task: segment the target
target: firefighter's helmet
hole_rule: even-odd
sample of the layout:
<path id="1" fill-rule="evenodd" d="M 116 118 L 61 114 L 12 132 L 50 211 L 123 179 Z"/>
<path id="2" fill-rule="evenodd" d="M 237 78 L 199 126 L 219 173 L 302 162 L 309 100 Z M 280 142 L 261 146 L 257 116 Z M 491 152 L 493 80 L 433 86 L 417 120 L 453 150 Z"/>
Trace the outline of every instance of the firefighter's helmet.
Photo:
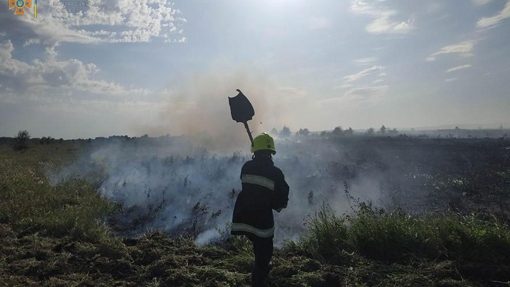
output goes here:
<path id="1" fill-rule="evenodd" d="M 261 133 L 260 135 L 256 136 L 253 140 L 253 144 L 251 148 L 251 152 L 254 153 L 257 151 L 262 150 L 270 150 L 273 155 L 276 154 L 275 143 L 274 145 L 274 140 L 269 134 L 265 133 Z"/>

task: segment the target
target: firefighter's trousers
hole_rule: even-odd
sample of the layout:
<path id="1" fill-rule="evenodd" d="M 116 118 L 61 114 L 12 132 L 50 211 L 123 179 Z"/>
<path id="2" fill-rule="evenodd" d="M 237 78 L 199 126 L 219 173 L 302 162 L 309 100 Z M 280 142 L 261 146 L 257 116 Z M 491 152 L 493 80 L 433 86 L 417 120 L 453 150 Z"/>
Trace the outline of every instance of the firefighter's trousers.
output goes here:
<path id="1" fill-rule="evenodd" d="M 273 238 L 262 238 L 252 235 L 254 236 L 248 236 L 249 240 L 253 243 L 253 249 L 255 257 L 255 261 L 254 266 L 252 272 L 252 286 L 267 286 L 267 282 L 270 269 L 269 263 L 270 263 L 273 253 Z"/>

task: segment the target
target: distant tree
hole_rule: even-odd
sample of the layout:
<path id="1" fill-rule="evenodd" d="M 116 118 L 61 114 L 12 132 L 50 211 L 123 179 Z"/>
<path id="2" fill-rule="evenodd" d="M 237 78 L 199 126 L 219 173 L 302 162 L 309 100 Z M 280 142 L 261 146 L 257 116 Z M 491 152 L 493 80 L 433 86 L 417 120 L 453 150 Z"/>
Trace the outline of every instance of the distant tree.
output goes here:
<path id="1" fill-rule="evenodd" d="M 276 128 L 273 128 L 270 132 L 271 135 L 274 136 L 278 136 L 278 132 Z"/>
<path id="2" fill-rule="evenodd" d="M 281 137 L 289 137 L 291 135 L 291 131 L 289 127 L 285 126 L 284 126 L 280 132 L 279 135 Z"/>
<path id="3" fill-rule="evenodd" d="M 61 137 L 58 141 L 59 143 L 63 143 L 64 141 L 63 137 L 62 139 Z"/>
<path id="4" fill-rule="evenodd" d="M 46 144 L 48 145 L 56 141 L 55 140 L 55 139 L 49 136 L 48 137 L 44 137 L 39 140 L 40 144 Z"/>
<path id="5" fill-rule="evenodd" d="M 383 124 L 381 128 L 380 127 L 380 132 L 381 134 L 385 134 L 387 129 Z"/>
<path id="6" fill-rule="evenodd" d="M 394 129 L 389 129 L 388 133 L 391 135 L 398 135 L 399 133 L 396 128 L 392 128 Z"/>
<path id="7" fill-rule="evenodd" d="M 29 147 L 28 143 L 30 139 L 30 135 L 28 131 L 26 130 L 21 130 L 23 131 L 19 131 L 17 136 L 14 138 L 13 145 L 13 149 L 17 151 L 21 150 L 25 150 Z"/>
<path id="8" fill-rule="evenodd" d="M 347 136 L 352 136 L 354 133 L 353 129 L 350 127 L 348 129 L 344 131 L 344 134 Z"/>
<path id="9" fill-rule="evenodd" d="M 337 128 L 336 126 L 332 132 L 333 135 L 338 136 L 342 136 L 343 134 L 343 128 L 341 126 L 337 126 Z"/>
<path id="10" fill-rule="evenodd" d="M 455 126 L 455 130 L 459 130 L 460 128 L 457 126 Z M 480 127 L 479 128 L 480 130 Z"/>
<path id="11" fill-rule="evenodd" d="M 501 124 L 499 128 L 501 130 L 503 130 L 504 128 Z"/>
<path id="12" fill-rule="evenodd" d="M 309 131 L 307 128 L 303 128 L 305 129 L 300 129 L 300 130 L 296 132 L 296 136 L 308 136 L 310 132 Z"/>
<path id="13" fill-rule="evenodd" d="M 374 128 L 373 129 L 372 127 L 368 129 L 367 132 L 368 135 L 373 135 L 375 131 Z"/>

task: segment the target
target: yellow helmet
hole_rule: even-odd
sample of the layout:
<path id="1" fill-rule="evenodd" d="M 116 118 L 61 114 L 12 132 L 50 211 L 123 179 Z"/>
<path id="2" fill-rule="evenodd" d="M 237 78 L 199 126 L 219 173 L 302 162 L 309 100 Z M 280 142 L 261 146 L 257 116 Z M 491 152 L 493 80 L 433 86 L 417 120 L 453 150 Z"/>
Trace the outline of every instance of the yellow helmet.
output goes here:
<path id="1" fill-rule="evenodd" d="M 254 153 L 257 151 L 262 150 L 270 150 L 274 156 L 275 153 L 276 155 L 275 143 L 274 145 L 274 140 L 269 134 L 265 133 L 261 133 L 261 134 L 257 136 L 253 139 L 253 143 L 251 148 L 251 152 Z"/>

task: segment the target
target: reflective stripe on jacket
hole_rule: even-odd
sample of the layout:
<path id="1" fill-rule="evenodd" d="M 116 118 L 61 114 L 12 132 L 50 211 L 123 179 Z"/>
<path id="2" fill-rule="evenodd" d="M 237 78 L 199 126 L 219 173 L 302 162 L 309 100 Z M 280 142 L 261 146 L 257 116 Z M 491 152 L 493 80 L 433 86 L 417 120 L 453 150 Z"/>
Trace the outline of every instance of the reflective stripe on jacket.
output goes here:
<path id="1" fill-rule="evenodd" d="M 242 190 L 238 195 L 234 209 L 231 232 L 234 235 L 243 235 L 252 234 L 262 238 L 273 237 L 274 233 L 274 226 L 273 209 L 279 211 L 287 206 L 289 190 L 289 187 L 285 180 L 282 172 L 279 168 L 275 167 L 270 157 L 255 157 L 254 159 L 245 163 L 241 171 Z"/>
<path id="2" fill-rule="evenodd" d="M 263 230 L 261 229 L 256 228 L 250 225 L 242 223 L 233 223 L 231 229 L 232 231 L 243 232 L 248 232 L 262 238 L 272 237 L 274 234 L 274 225 L 272 228 Z"/>

